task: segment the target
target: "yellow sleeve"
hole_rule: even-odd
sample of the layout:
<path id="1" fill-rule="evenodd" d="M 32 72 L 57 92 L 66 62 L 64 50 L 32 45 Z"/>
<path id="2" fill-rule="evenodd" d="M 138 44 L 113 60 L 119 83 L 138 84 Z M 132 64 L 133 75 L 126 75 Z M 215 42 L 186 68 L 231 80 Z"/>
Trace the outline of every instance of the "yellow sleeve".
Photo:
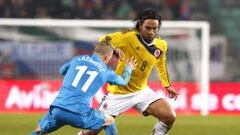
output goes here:
<path id="1" fill-rule="evenodd" d="M 171 86 L 168 73 L 167 68 L 166 51 L 167 53 L 167 45 L 166 41 L 163 42 L 164 46 L 163 44 L 161 51 L 162 51 L 162 53 L 158 60 L 156 64 L 157 70 L 158 70 L 162 85 L 164 86 L 162 87 L 167 87 Z"/>
<path id="2" fill-rule="evenodd" d="M 111 44 L 113 48 L 118 48 L 127 44 L 128 40 L 127 39 L 127 33 L 119 32 L 113 32 L 115 33 L 111 33 L 106 35 L 99 38 L 99 41 L 107 40 L 110 41 L 110 45 Z"/>

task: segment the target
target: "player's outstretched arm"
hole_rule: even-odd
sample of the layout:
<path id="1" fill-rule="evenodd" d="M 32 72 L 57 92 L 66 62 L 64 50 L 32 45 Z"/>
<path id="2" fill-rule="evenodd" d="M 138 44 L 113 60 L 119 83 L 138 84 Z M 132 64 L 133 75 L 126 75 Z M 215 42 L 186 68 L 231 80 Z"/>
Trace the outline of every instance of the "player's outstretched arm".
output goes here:
<path id="1" fill-rule="evenodd" d="M 108 82 L 111 84 L 122 85 L 127 85 L 127 84 L 130 79 L 132 70 L 136 68 L 137 64 L 135 59 L 133 57 L 131 58 L 126 61 L 126 65 L 124 71 L 121 76 L 119 76 L 114 73 Z"/>

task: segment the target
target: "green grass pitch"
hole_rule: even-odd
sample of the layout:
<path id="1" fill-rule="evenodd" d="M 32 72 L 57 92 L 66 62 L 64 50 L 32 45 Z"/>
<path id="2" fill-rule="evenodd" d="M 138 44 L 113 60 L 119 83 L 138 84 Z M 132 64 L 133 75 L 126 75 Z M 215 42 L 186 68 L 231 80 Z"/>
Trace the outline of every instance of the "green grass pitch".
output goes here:
<path id="1" fill-rule="evenodd" d="M 177 116 L 176 122 L 172 129 L 167 135 L 240 135 L 240 116 L 210 116 L 206 117 L 196 116 Z M 29 135 L 31 131 L 35 129 L 38 119 L 44 114 L 0 114 L 0 135 Z M 152 117 L 144 117 L 139 115 L 135 116 L 130 115 L 124 115 L 117 118 L 116 119 L 120 135 L 150 135 L 153 126 L 156 120 Z M 76 135 L 78 129 L 69 126 L 65 126 L 60 129 L 50 134 L 51 135 Z M 103 131 L 100 135 L 104 135 Z"/>

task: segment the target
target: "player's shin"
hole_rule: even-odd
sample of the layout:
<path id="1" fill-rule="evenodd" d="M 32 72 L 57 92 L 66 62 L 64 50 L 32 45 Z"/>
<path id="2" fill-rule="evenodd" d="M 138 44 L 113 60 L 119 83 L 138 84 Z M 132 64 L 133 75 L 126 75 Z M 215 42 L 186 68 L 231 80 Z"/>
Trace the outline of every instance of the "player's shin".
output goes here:
<path id="1" fill-rule="evenodd" d="M 106 135 L 118 135 L 117 127 L 116 126 L 115 122 L 109 125 L 104 128 Z"/>
<path id="2" fill-rule="evenodd" d="M 159 122 L 156 124 L 155 125 L 152 132 L 152 135 L 164 135 L 168 132 L 169 128 L 167 125 L 160 121 L 161 122 Z"/>

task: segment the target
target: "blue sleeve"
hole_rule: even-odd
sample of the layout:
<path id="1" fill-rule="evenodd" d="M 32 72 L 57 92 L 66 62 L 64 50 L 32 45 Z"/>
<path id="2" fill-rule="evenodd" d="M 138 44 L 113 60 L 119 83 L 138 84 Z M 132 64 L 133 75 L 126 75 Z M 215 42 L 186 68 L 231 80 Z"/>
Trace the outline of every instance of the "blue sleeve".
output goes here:
<path id="1" fill-rule="evenodd" d="M 121 76 L 117 75 L 116 73 L 112 71 L 112 73 L 109 80 L 108 81 L 110 84 L 115 85 L 127 85 L 128 81 L 129 82 L 131 75 L 132 70 L 131 69 L 129 66 L 126 66 L 124 70 L 124 71 Z"/>
<path id="2" fill-rule="evenodd" d="M 68 62 L 64 64 L 59 70 L 59 72 L 61 75 L 65 75 L 66 74 L 68 69 L 69 69 L 70 63 L 70 62 Z"/>

